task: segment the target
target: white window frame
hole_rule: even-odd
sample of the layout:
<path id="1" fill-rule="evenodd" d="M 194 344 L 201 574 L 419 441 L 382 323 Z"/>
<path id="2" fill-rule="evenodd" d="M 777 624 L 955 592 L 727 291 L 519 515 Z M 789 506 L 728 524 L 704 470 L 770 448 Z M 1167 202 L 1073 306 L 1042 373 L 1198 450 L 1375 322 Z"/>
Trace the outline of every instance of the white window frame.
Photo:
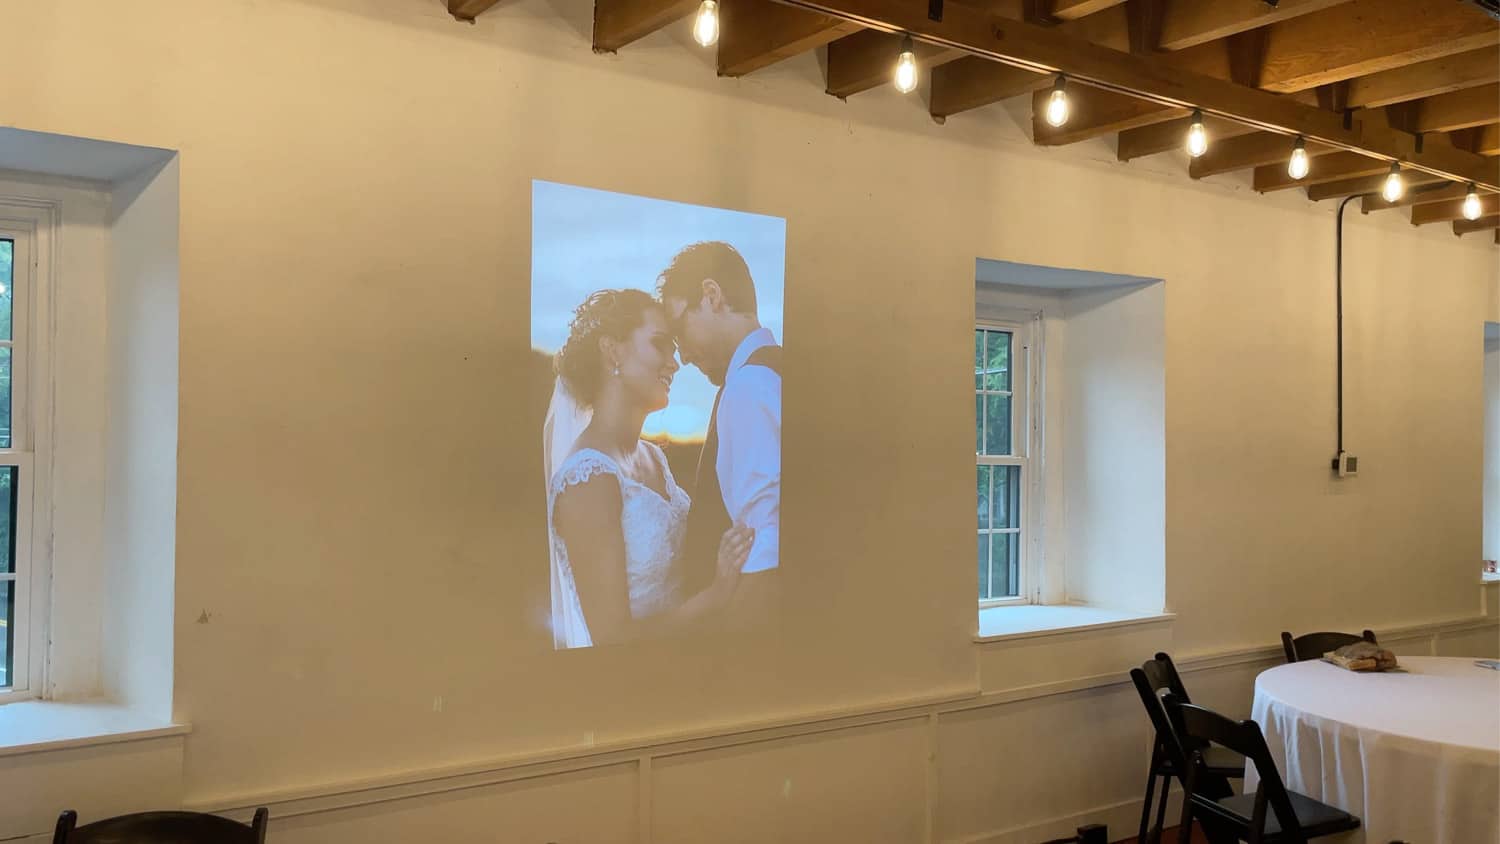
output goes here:
<path id="1" fill-rule="evenodd" d="M 1018 528 L 1011 531 L 1020 533 L 1017 596 L 978 600 L 979 608 L 1041 603 L 1042 522 L 1041 515 L 1044 509 L 1042 460 L 1042 401 L 1041 366 L 1042 313 L 1009 309 L 987 309 L 986 315 L 975 319 L 975 330 L 1007 331 L 1012 334 L 1011 367 L 1011 409 L 1012 455 L 982 455 L 975 451 L 976 466 L 1019 466 L 1021 474 Z"/>
<path id="2" fill-rule="evenodd" d="M 57 215 L 55 205 L 45 201 L 0 197 L 0 238 L 13 241 L 12 308 L 11 448 L 0 449 L 0 466 L 17 466 L 17 481 L 12 491 L 16 499 L 15 573 L 0 578 L 16 582 L 11 684 L 0 689 L 0 704 L 43 696 L 46 677 L 47 614 L 50 578 L 50 543 L 51 423 L 50 294 Z"/>

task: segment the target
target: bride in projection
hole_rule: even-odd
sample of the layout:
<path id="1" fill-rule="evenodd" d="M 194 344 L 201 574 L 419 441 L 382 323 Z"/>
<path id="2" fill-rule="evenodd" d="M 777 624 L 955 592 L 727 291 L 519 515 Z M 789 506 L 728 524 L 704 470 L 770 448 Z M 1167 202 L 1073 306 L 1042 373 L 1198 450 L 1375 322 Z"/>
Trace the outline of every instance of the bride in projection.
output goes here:
<path id="1" fill-rule="evenodd" d="M 680 596 L 678 556 L 682 546 L 690 504 L 689 496 L 676 482 L 661 448 L 640 438 L 645 416 L 666 406 L 673 377 L 678 370 L 675 344 L 661 306 L 645 291 L 626 289 L 595 291 L 576 309 L 568 338 L 555 357 L 556 379 L 543 433 L 547 479 L 553 637 L 557 649 L 627 641 L 657 632 L 686 627 L 728 604 L 752 544 L 752 530 L 736 525 L 724 533 L 718 547 L 715 580 L 696 595 Z"/>

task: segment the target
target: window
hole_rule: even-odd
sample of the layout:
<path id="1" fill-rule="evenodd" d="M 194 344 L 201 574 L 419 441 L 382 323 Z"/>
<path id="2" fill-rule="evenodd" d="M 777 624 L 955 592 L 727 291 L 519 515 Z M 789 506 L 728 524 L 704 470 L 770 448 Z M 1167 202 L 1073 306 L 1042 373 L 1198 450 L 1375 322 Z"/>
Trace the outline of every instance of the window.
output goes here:
<path id="1" fill-rule="evenodd" d="M 1028 322 L 982 322 L 975 327 L 975 382 L 978 599 L 982 605 L 1028 602 L 1034 598 L 1035 575 L 1026 569 L 1031 555 L 1026 552 L 1033 533 L 1026 525 L 1028 502 L 1027 485 L 1033 484 L 1031 435 L 1033 411 L 1028 401 L 1031 394 L 1030 339 L 1033 329 Z"/>
<path id="2" fill-rule="evenodd" d="M 976 264 L 974 337 L 979 612 L 982 630 L 1004 627 L 1000 617 L 1030 615 L 1005 611 L 1010 604 L 1082 605 L 1149 614 L 1161 613 L 1165 603 L 1164 283 L 1151 279 L 981 259 Z"/>
<path id="3" fill-rule="evenodd" d="M 14 217 L 5 206 L 0 206 L 0 700 L 29 695 L 39 684 L 29 646 L 33 626 L 31 594 L 34 574 L 31 547 L 32 490 L 35 464 L 31 394 L 28 377 L 33 359 L 31 308 L 35 274 L 35 221 Z"/>

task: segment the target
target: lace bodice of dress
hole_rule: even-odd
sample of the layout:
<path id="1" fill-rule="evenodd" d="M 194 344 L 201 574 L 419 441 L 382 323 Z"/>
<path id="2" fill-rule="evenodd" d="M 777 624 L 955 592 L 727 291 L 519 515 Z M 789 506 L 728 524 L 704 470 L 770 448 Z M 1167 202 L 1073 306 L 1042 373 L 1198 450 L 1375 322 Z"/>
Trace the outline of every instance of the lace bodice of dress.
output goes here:
<path id="1" fill-rule="evenodd" d="M 565 544 L 556 532 L 552 511 L 558 498 L 567 488 L 584 483 L 600 474 L 613 475 L 620 484 L 622 504 L 620 523 L 624 540 L 631 616 L 642 618 L 669 610 L 679 603 L 677 575 L 673 563 L 681 548 L 690 504 L 689 496 L 677 485 L 662 451 L 656 445 L 642 441 L 638 447 L 646 450 L 645 457 L 661 470 L 664 479 L 665 497 L 645 484 L 626 475 L 617 462 L 602 452 L 588 448 L 580 449 L 567 457 L 553 476 L 549 489 L 548 506 L 549 539 L 563 570 L 563 578 L 575 601 L 576 590 Z"/>

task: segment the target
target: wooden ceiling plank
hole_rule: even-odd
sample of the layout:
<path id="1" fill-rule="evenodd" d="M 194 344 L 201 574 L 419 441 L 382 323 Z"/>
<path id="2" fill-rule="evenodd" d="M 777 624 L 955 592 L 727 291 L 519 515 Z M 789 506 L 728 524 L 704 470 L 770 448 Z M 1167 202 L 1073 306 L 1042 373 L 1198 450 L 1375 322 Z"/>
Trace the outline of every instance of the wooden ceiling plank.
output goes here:
<path id="1" fill-rule="evenodd" d="M 931 21 L 923 7 L 905 0 L 781 0 L 788 5 L 842 18 L 859 25 L 911 33 L 914 37 L 943 46 L 959 48 L 979 56 L 1044 72 L 1065 71 L 1078 82 L 1078 94 L 1091 85 L 1128 93 L 1179 114 L 1191 103 L 1208 113 L 1228 117 L 1271 131 L 1278 131 L 1387 159 L 1406 161 L 1408 169 L 1425 171 L 1453 180 L 1467 180 L 1500 191 L 1500 162 L 1446 145 L 1428 144 L 1418 151 L 1415 137 L 1369 120 L 1345 124 L 1341 116 L 1278 95 L 1165 64 L 1161 58 L 1124 53 L 1079 39 L 1053 28 L 998 17 L 957 4 L 949 4 L 941 21 Z M 1472 9 L 1489 31 L 1500 31 L 1500 24 Z M 1287 23 L 1316 18 L 1316 13 Z"/>
<path id="2" fill-rule="evenodd" d="M 1250 30 L 1278 20 L 1286 20 L 1343 3 L 1350 0 L 1283 0 L 1284 11 L 1272 10 L 1260 0 L 1223 4 L 1212 2 L 1174 4 L 1167 8 L 1160 25 L 1163 32 L 1172 31 L 1176 43 L 1192 46 Z M 986 92 L 983 80 L 995 77 L 983 68 L 984 58 L 961 59 L 941 78 L 934 76 L 934 99 L 942 98 L 946 111 L 933 111 L 935 116 L 946 116 L 998 102 L 1051 83 L 1045 75 L 1028 79 L 1007 74 Z M 1124 6 L 1114 6 L 1097 13 L 1068 21 L 1056 28 L 1061 32 L 1120 50 L 1130 50 L 1130 17 Z M 1192 58 L 1199 71 L 1203 62 L 1213 63 L 1218 76 L 1229 79 L 1230 71 L 1226 45 L 1220 43 Z M 953 86 L 958 92 L 944 95 L 940 89 Z M 1194 38 L 1206 30 L 1215 33 L 1210 37 Z"/>
<path id="3" fill-rule="evenodd" d="M 1183 117 L 1142 127 L 1124 130 L 1118 136 L 1117 157 L 1122 161 L 1155 154 L 1184 149 L 1185 136 L 1190 124 L 1190 118 Z M 1249 134 L 1259 131 L 1253 127 L 1238 122 L 1207 115 L 1204 121 L 1206 131 L 1213 142 Z"/>
<path id="4" fill-rule="evenodd" d="M 1258 82 L 1262 89 L 1283 93 L 1301 92 L 1360 76 L 1494 45 L 1500 25 L 1477 10 L 1460 4 L 1432 4 L 1422 0 L 1355 0 L 1265 27 L 1265 45 Z M 1227 41 L 1215 41 L 1159 57 L 1165 65 L 1218 78 L 1230 78 Z M 1080 140 L 1120 130 L 1121 126 L 1102 124 L 1085 133 L 1081 125 L 1073 131 Z"/>
<path id="5" fill-rule="evenodd" d="M 765 0 L 721 0 L 721 32 L 718 45 L 718 72 L 720 76 L 733 77 L 743 76 L 787 58 L 812 50 L 860 30 L 862 26 L 847 20 Z"/>
<path id="6" fill-rule="evenodd" d="M 1172 13 L 1164 20 L 1159 45 L 1160 49 L 1171 51 L 1186 49 L 1211 41 L 1219 40 L 1244 31 L 1334 7 L 1349 0 L 1283 0 L 1274 7 L 1263 0 L 1199 0 L 1199 2 L 1178 2 L 1173 5 Z"/>
<path id="7" fill-rule="evenodd" d="M 830 42 L 827 53 L 826 92 L 831 95 L 844 98 L 891 82 L 894 64 L 900 50 L 901 37 L 895 34 L 871 30 L 864 30 Z M 919 68 L 929 72 L 938 67 L 966 56 L 963 51 L 924 43 L 914 43 L 913 50 Z"/>
<path id="8" fill-rule="evenodd" d="M 1190 160 L 1189 175 L 1195 179 L 1232 172 L 1248 168 L 1280 164 L 1284 169 L 1296 139 L 1276 133 L 1258 132 L 1226 139 L 1214 139 L 1206 154 Z M 1314 142 L 1304 145 L 1310 158 L 1337 151 L 1332 147 Z"/>
<path id="9" fill-rule="evenodd" d="M 479 16 L 497 4 L 500 0 L 447 0 L 447 8 L 450 15 L 461 21 L 472 22 Z"/>
<path id="10" fill-rule="evenodd" d="M 1445 94 L 1420 101 L 1414 132 L 1447 132 L 1494 123 L 1500 119 L 1500 84 L 1492 84 Z"/>
<path id="11" fill-rule="evenodd" d="M 1438 202 L 1413 205 L 1411 211 L 1411 221 L 1413 225 L 1424 225 L 1437 222 L 1449 222 L 1464 219 L 1463 207 L 1464 199 L 1460 198 Z M 1500 195 L 1492 194 L 1480 195 L 1481 216 L 1488 216 L 1500 214 Z"/>
<path id="12" fill-rule="evenodd" d="M 1373 108 L 1411 100 L 1426 98 L 1500 81 L 1500 46 L 1489 47 L 1425 61 L 1349 80 L 1348 108 Z"/>
<path id="13" fill-rule="evenodd" d="M 1474 153 L 1489 156 L 1500 155 L 1500 123 L 1492 123 L 1487 125 L 1469 128 L 1451 134 L 1450 138 L 1455 145 Z"/>
<path id="14" fill-rule="evenodd" d="M 1494 45 L 1500 24 L 1475 7 L 1462 3 L 1432 3 L 1427 0 L 1357 0 L 1347 6 L 1337 7 L 1273 26 L 1266 67 L 1267 89 L 1286 92 L 1305 90 L 1322 84 L 1366 75 Z"/>
<path id="15" fill-rule="evenodd" d="M 1472 232 L 1500 229 L 1500 215 L 1493 215 L 1474 221 L 1460 219 L 1452 222 L 1452 227 L 1454 234 L 1460 236 Z M 1500 242 L 1499 237 L 1496 242 Z"/>
<path id="16" fill-rule="evenodd" d="M 1052 0 L 1049 10 L 1050 16 L 1061 20 L 1072 20 L 1087 16 L 1123 4 L 1126 0 Z"/>
<path id="17" fill-rule="evenodd" d="M 1339 181 L 1384 173 L 1390 166 L 1388 162 L 1351 152 L 1341 151 L 1326 154 L 1320 157 L 1316 166 L 1303 179 L 1292 179 L 1284 164 L 1263 165 L 1255 169 L 1253 179 L 1254 190 L 1262 193 L 1273 191 Z"/>
<path id="18" fill-rule="evenodd" d="M 633 42 L 691 14 L 699 5 L 699 0 L 595 0 L 592 40 L 594 52 L 614 52 Z"/>
<path id="19" fill-rule="evenodd" d="M 1379 194 L 1384 184 L 1385 174 L 1377 174 L 1332 182 L 1308 185 L 1307 195 L 1310 200 L 1317 201 L 1354 195 Z M 1405 183 L 1408 190 L 1425 185 L 1438 184 L 1448 181 L 1440 176 L 1419 172 L 1405 173 Z"/>

